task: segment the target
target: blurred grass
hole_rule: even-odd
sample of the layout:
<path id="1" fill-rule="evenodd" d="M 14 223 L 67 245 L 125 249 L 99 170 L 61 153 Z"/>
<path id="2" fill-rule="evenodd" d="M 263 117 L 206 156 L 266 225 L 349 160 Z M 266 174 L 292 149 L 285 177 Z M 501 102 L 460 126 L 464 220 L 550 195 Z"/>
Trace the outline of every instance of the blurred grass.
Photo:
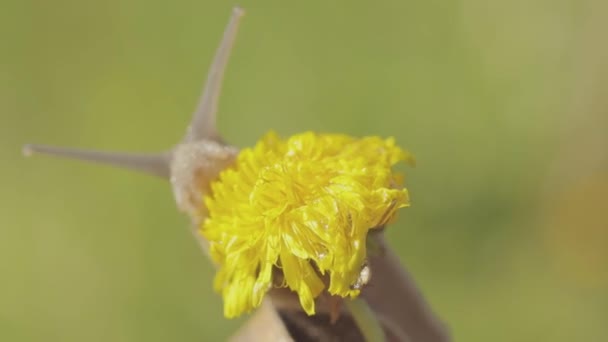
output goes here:
<path id="1" fill-rule="evenodd" d="M 436 310 L 460 341 L 605 341 L 608 337 L 604 319 L 608 317 L 607 274 L 608 223 L 605 217 L 608 173 L 606 103 L 608 56 L 602 32 L 606 32 L 606 6 L 603 1 L 547 0 L 502 2 L 477 0 L 406 2 L 398 1 L 312 1 L 285 6 L 282 1 L 242 1 L 247 12 L 225 82 L 219 126 L 229 142 L 247 147 L 271 127 L 284 135 L 310 129 L 362 135 L 391 135 L 416 155 L 419 167 L 407 172 L 413 204 L 387 234 Z M 232 4 L 208 1 L 169 3 L 157 1 L 75 1 L 5 0 L 0 19 L 0 153 L 2 160 L 0 210 L 0 341 L 212 341 L 227 337 L 240 323 L 222 319 L 220 298 L 211 290 L 212 269 L 187 231 L 187 220 L 176 212 L 168 185 L 155 179 L 108 168 L 46 158 L 22 159 L 19 146 L 26 141 L 114 150 L 155 151 L 173 145 L 183 134 Z"/>

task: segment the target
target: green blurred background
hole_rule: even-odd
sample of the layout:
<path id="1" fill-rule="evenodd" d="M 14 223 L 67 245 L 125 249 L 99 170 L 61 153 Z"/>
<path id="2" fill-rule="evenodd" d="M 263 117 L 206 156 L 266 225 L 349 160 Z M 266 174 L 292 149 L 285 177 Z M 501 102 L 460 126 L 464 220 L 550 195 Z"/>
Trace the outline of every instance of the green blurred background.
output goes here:
<path id="1" fill-rule="evenodd" d="M 270 128 L 287 135 L 306 130 L 341 132 L 356 135 L 392 136 L 417 156 L 418 166 L 407 173 L 413 204 L 386 233 L 438 314 L 447 322 L 457 341 L 608 341 L 608 147 L 608 6 L 606 1 L 557 0 L 301 1 L 242 0 L 247 11 L 227 74 L 218 123 L 226 139 L 238 146 L 250 146 Z M 116 169 L 42 157 L 22 159 L 21 143 L 34 142 L 112 150 L 155 151 L 174 145 L 183 134 L 233 3 L 204 1 L 83 0 L 3 0 L 0 16 L 0 235 L 0 341 L 215 341 L 227 338 L 243 321 L 223 319 L 220 299 L 211 289 L 213 270 L 190 235 L 187 218 L 176 211 L 169 185 L 156 179 Z"/>

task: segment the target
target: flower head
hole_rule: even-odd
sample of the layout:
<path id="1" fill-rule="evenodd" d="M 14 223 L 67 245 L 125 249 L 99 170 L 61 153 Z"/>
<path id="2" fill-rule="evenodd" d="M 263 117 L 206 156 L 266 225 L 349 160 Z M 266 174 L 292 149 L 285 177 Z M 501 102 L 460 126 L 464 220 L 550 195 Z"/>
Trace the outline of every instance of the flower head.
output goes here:
<path id="1" fill-rule="evenodd" d="M 354 138 L 345 135 L 302 133 L 283 140 L 271 131 L 255 147 L 241 150 L 233 166 L 221 172 L 217 180 L 211 184 L 211 192 L 203 199 L 209 213 L 199 232 L 210 242 L 210 254 L 219 267 L 214 286 L 223 295 L 225 317 L 235 317 L 260 305 L 265 294 L 273 286 L 286 286 L 298 294 L 301 305 L 310 316 L 315 313 L 314 299 L 325 289 L 332 295 L 356 297 L 361 291 L 354 285 L 366 260 L 366 238 L 369 230 L 383 226 L 393 218 L 397 209 L 409 205 L 408 192 L 401 185 L 401 176 L 392 172 L 392 166 L 401 161 L 414 161 L 409 154 L 395 145 L 394 138 L 384 139 L 376 137 Z"/>

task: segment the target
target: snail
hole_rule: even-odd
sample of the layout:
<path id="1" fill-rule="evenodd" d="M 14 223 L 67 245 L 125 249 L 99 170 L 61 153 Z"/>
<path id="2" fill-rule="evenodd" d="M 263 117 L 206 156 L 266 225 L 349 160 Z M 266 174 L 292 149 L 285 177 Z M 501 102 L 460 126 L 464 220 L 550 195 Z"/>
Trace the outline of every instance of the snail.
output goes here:
<path id="1" fill-rule="evenodd" d="M 234 317 L 260 306 L 259 314 L 265 315 L 265 323 L 283 332 L 285 321 L 303 312 L 310 316 L 315 315 L 315 299 L 327 302 L 317 310 L 329 316 L 332 324 L 336 322 L 342 311 L 342 300 L 348 307 L 371 280 L 374 254 L 366 255 L 367 232 L 372 229 L 380 231 L 392 220 L 397 209 L 410 205 L 407 190 L 400 187 L 400 178 L 390 172 L 390 168 L 399 161 L 413 162 L 413 158 L 405 151 L 396 146 L 394 140 L 371 137 L 356 139 L 343 135 L 321 135 L 307 132 L 283 141 L 270 133 L 246 156 L 255 159 L 255 149 L 266 148 L 271 154 L 284 149 L 288 151 L 271 166 L 266 168 L 264 176 L 284 176 L 285 166 L 307 153 L 317 158 L 325 153 L 327 158 L 320 161 L 311 159 L 303 166 L 330 165 L 340 171 L 326 183 L 325 175 L 334 171 L 330 166 L 307 180 L 323 184 L 304 195 L 317 194 L 319 189 L 328 192 L 327 196 L 307 202 L 309 211 L 281 203 L 263 213 L 264 221 L 269 213 L 279 217 L 284 211 L 293 210 L 306 222 L 286 227 L 295 231 L 306 230 L 306 242 L 284 233 L 263 248 L 274 248 L 279 239 L 283 245 L 280 256 L 274 255 L 273 261 L 262 260 L 250 270 L 256 278 L 254 285 L 248 273 L 246 292 L 229 283 L 240 267 L 232 267 L 216 286 L 221 291 L 229 288 L 228 294 L 224 293 L 226 317 Z M 226 68 L 244 10 L 235 6 L 213 60 L 200 99 L 183 139 L 167 151 L 150 154 L 107 152 L 32 144 L 23 146 L 23 155 L 45 154 L 110 165 L 159 177 L 170 182 L 178 209 L 190 217 L 194 234 L 205 251 L 220 265 L 226 261 L 223 252 L 248 232 L 238 232 L 231 236 L 220 229 L 222 224 L 208 224 L 210 213 L 217 203 L 209 199 L 215 180 L 229 177 L 224 172 L 245 158 L 240 151 L 223 140 L 216 127 L 219 96 Z M 349 309 L 357 323 L 348 323 L 344 331 L 338 332 L 326 327 L 316 327 L 319 331 L 324 329 L 340 336 L 349 336 L 358 329 L 349 328 L 358 325 L 367 340 L 384 340 L 384 333 L 371 309 L 355 310 L 350 305 Z M 384 328 L 394 336 L 405 336 L 390 316 L 399 317 L 401 308 L 379 296 L 376 313 L 382 317 Z M 433 321 L 433 317 L 426 313 L 426 305 L 411 286 L 403 286 L 403 292 L 415 299 L 413 308 L 426 320 Z M 386 282 L 390 286 L 408 281 L 393 269 L 400 269 L 397 262 L 376 260 L 375 264 L 388 270 L 383 275 L 400 277 L 396 283 Z M 256 198 L 250 192 L 248 200 L 258 200 L 261 207 L 275 200 L 270 192 Z M 333 241 L 322 231 L 331 229 L 348 237 L 339 236 Z M 289 193 L 291 202 L 305 201 L 300 194 Z M 299 183 L 290 186 L 303 193 L 310 189 Z M 321 219 L 316 218 L 322 210 L 335 210 Z M 341 221 L 339 225 L 330 225 L 327 218 Z M 251 247 L 241 241 L 239 252 Z M 268 186 L 271 182 L 262 177 L 262 186 Z M 307 324 L 315 327 L 318 322 L 306 320 Z M 342 174 L 338 167 L 351 167 Z M 245 305 L 240 306 L 243 296 L 247 296 Z M 262 300 L 267 291 L 271 300 Z M 262 273 L 268 278 L 261 282 Z M 305 168 L 296 168 L 297 174 Z M 225 190 L 218 185 L 215 190 Z M 278 286 L 277 279 L 283 279 Z"/>

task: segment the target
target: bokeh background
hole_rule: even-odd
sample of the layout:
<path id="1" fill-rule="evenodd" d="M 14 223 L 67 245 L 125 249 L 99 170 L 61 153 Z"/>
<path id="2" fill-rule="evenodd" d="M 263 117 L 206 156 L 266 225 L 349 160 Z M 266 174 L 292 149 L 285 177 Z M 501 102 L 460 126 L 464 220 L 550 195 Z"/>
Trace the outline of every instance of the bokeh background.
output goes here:
<path id="1" fill-rule="evenodd" d="M 608 341 L 608 79 L 608 2 L 601 0 L 564 0 L 298 1 L 242 0 L 247 11 L 227 74 L 218 123 L 226 139 L 238 146 L 250 146 L 270 128 L 287 135 L 306 130 L 392 136 L 417 156 L 418 166 L 407 173 L 413 203 L 386 234 L 438 314 L 447 322 L 457 341 Z M 220 299 L 211 288 L 213 269 L 188 232 L 188 220 L 176 211 L 168 184 L 151 177 L 105 167 L 43 157 L 24 159 L 19 152 L 23 142 L 35 142 L 109 150 L 158 151 L 174 145 L 184 132 L 233 3 L 216 1 L 70 0 L 2 0 L 0 28 L 0 341 L 219 341 L 230 335 L 243 321 L 223 319 Z"/>

